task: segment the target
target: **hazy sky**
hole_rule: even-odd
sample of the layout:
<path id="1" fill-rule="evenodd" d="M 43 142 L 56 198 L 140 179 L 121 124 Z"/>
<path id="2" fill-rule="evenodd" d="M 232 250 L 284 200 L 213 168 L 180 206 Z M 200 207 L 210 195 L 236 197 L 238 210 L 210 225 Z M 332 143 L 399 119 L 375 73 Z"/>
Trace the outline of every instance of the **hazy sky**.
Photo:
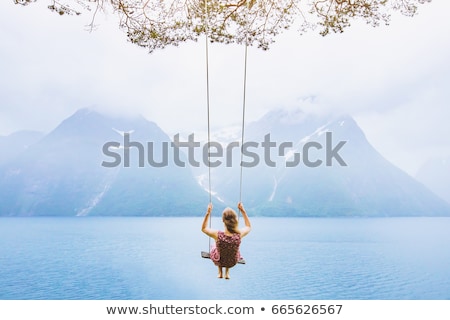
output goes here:
<path id="1" fill-rule="evenodd" d="M 394 14 L 390 27 L 373 28 L 362 23 L 356 23 L 343 34 L 322 37 L 312 31 L 301 37 L 295 29 L 278 37 L 276 42 L 267 53 L 250 47 L 248 59 L 247 121 L 256 120 L 270 109 L 281 107 L 288 108 L 301 108 L 307 112 L 333 113 L 348 113 L 354 117 L 374 147 L 390 161 L 412 175 L 430 157 L 450 157 L 450 36 L 450 0 L 434 0 L 420 7 L 417 17 L 409 18 Z M 46 0 L 24 7 L 13 4 L 13 0 L 1 0 L 0 5 L 0 135 L 7 135 L 18 130 L 29 129 L 48 132 L 78 109 L 88 107 L 115 113 L 140 113 L 157 124 L 168 133 L 205 131 L 206 126 L 205 67 L 205 41 L 184 44 L 148 54 L 146 50 L 128 43 L 124 32 L 118 30 L 115 16 L 110 14 L 97 20 L 100 24 L 95 32 L 87 32 L 84 26 L 90 22 L 90 15 L 71 17 L 57 15 L 46 9 Z M 210 47 L 211 122 L 213 127 L 232 126 L 239 123 L 241 119 L 244 50 L 242 46 L 217 44 Z"/>

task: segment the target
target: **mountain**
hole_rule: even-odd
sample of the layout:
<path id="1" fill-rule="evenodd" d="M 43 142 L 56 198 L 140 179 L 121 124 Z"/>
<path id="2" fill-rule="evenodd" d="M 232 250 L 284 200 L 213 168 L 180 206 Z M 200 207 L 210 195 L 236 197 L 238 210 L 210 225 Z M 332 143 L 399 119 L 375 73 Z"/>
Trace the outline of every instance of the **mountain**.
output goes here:
<path id="1" fill-rule="evenodd" d="M 164 144 L 170 145 L 171 140 L 156 124 L 138 116 L 130 118 L 121 118 L 109 117 L 88 109 L 82 109 L 61 123 L 58 127 L 25 150 L 12 161 L 4 164 L 0 171 L 0 215 L 13 216 L 75 216 L 94 215 L 123 216 L 170 216 L 203 214 L 207 201 L 207 195 L 195 180 L 189 167 L 180 167 L 173 164 L 173 156 L 167 151 L 168 165 L 160 168 L 148 165 L 148 153 L 152 154 L 155 162 L 163 159 L 162 154 Z M 135 144 L 124 149 L 127 134 L 129 142 Z M 140 167 L 140 158 L 146 161 Z M 153 144 L 150 149 L 149 142 Z M 130 160 L 127 165 L 126 158 Z M 142 147 L 137 147 L 138 142 Z"/>
<path id="2" fill-rule="evenodd" d="M 201 164 L 205 154 L 203 145 L 189 150 L 188 137 L 179 138 L 183 145 L 174 149 L 173 140 L 154 123 L 140 116 L 119 118 L 101 114 L 89 109 L 81 109 L 65 120 L 46 136 L 38 133 L 22 133 L 0 138 L 0 148 L 5 151 L 0 159 L 0 216 L 203 216 L 209 197 L 208 169 L 204 166 L 189 166 L 194 160 Z M 260 119 L 246 126 L 242 159 L 245 166 L 241 169 L 240 137 L 224 139 L 213 143 L 210 152 L 210 160 L 219 166 L 211 168 L 211 189 L 216 213 L 226 206 L 234 207 L 241 198 L 250 216 L 378 217 L 383 216 L 450 216 L 450 205 L 421 183 L 387 161 L 372 147 L 355 121 L 348 115 L 335 117 L 311 115 L 297 111 L 273 110 Z M 450 171 L 431 164 L 440 174 Z"/>
<path id="3" fill-rule="evenodd" d="M 5 163 L 12 161 L 16 157 L 26 150 L 29 147 L 41 139 L 44 135 L 43 133 L 35 131 L 29 131 L 23 130 L 11 134 L 7 136 L 0 136 L 0 166 Z"/>
<path id="4" fill-rule="evenodd" d="M 441 197 L 443 199 L 450 203 L 450 157 L 443 157 L 439 158 L 435 158 L 431 159 L 422 165 L 417 172 L 416 179 L 421 182 L 431 190 Z"/>
<path id="5" fill-rule="evenodd" d="M 450 206 L 419 182 L 393 165 L 385 159 L 372 147 L 355 121 L 347 115 L 337 117 L 308 115 L 299 111 L 289 112 L 282 110 L 274 110 L 255 122 L 248 125 L 246 129 L 246 143 L 252 146 L 250 156 L 244 156 L 243 161 L 256 164 L 248 168 L 243 168 L 242 177 L 242 199 L 247 208 L 251 208 L 253 215 L 276 216 L 443 216 L 450 216 Z M 212 169 L 212 188 L 224 203 L 235 203 L 239 198 L 240 191 L 239 153 L 237 148 L 232 156 L 235 166 Z M 295 155 L 299 158 L 295 162 Z M 253 161 L 258 158 L 259 162 Z"/>

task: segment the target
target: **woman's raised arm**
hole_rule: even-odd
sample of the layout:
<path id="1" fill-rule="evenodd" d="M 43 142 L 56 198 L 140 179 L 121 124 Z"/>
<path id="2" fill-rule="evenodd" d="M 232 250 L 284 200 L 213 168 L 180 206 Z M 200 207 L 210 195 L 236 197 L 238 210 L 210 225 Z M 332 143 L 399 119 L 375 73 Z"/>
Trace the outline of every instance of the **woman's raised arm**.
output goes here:
<path id="1" fill-rule="evenodd" d="M 241 237 L 243 237 L 247 235 L 251 230 L 251 224 L 247 214 L 241 201 L 238 204 L 238 208 L 240 212 L 241 212 L 244 219 L 245 227 L 240 230 L 241 232 Z"/>
<path id="2" fill-rule="evenodd" d="M 214 238 L 216 241 L 218 236 L 218 231 L 216 230 L 214 230 L 208 227 L 208 221 L 209 221 L 212 209 L 213 208 L 212 203 L 209 203 L 207 209 L 202 225 L 202 227 L 201 231 L 206 234 L 210 237 Z"/>

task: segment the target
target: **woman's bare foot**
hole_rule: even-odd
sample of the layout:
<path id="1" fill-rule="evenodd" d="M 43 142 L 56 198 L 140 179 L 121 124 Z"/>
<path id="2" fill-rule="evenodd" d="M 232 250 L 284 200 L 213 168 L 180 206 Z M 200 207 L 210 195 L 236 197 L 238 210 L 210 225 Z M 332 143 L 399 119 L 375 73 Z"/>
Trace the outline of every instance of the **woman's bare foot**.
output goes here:
<path id="1" fill-rule="evenodd" d="M 223 278 L 223 273 L 222 268 L 218 267 L 218 276 L 216 277 L 220 278 Z"/>

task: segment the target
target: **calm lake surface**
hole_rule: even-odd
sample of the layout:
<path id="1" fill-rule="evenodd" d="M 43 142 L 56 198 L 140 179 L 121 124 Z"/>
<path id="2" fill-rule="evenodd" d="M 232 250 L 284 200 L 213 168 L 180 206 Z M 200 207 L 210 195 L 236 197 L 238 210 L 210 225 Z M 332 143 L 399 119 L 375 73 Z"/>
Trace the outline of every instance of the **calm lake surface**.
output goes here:
<path id="1" fill-rule="evenodd" d="M 450 299 L 450 218 L 380 218 L 372 219 L 252 218 L 253 231 L 243 241 L 241 252 L 248 263 L 231 268 L 231 280 L 216 279 L 217 270 L 210 260 L 200 258 L 200 251 L 208 249 L 209 240 L 200 230 L 202 218 L 0 218 L 0 299 L 68 299 L 87 300 L 120 299 L 169 299 L 253 299 L 312 299 L 390 299 Z M 214 228 L 223 228 L 218 218 L 212 220 Z"/>

